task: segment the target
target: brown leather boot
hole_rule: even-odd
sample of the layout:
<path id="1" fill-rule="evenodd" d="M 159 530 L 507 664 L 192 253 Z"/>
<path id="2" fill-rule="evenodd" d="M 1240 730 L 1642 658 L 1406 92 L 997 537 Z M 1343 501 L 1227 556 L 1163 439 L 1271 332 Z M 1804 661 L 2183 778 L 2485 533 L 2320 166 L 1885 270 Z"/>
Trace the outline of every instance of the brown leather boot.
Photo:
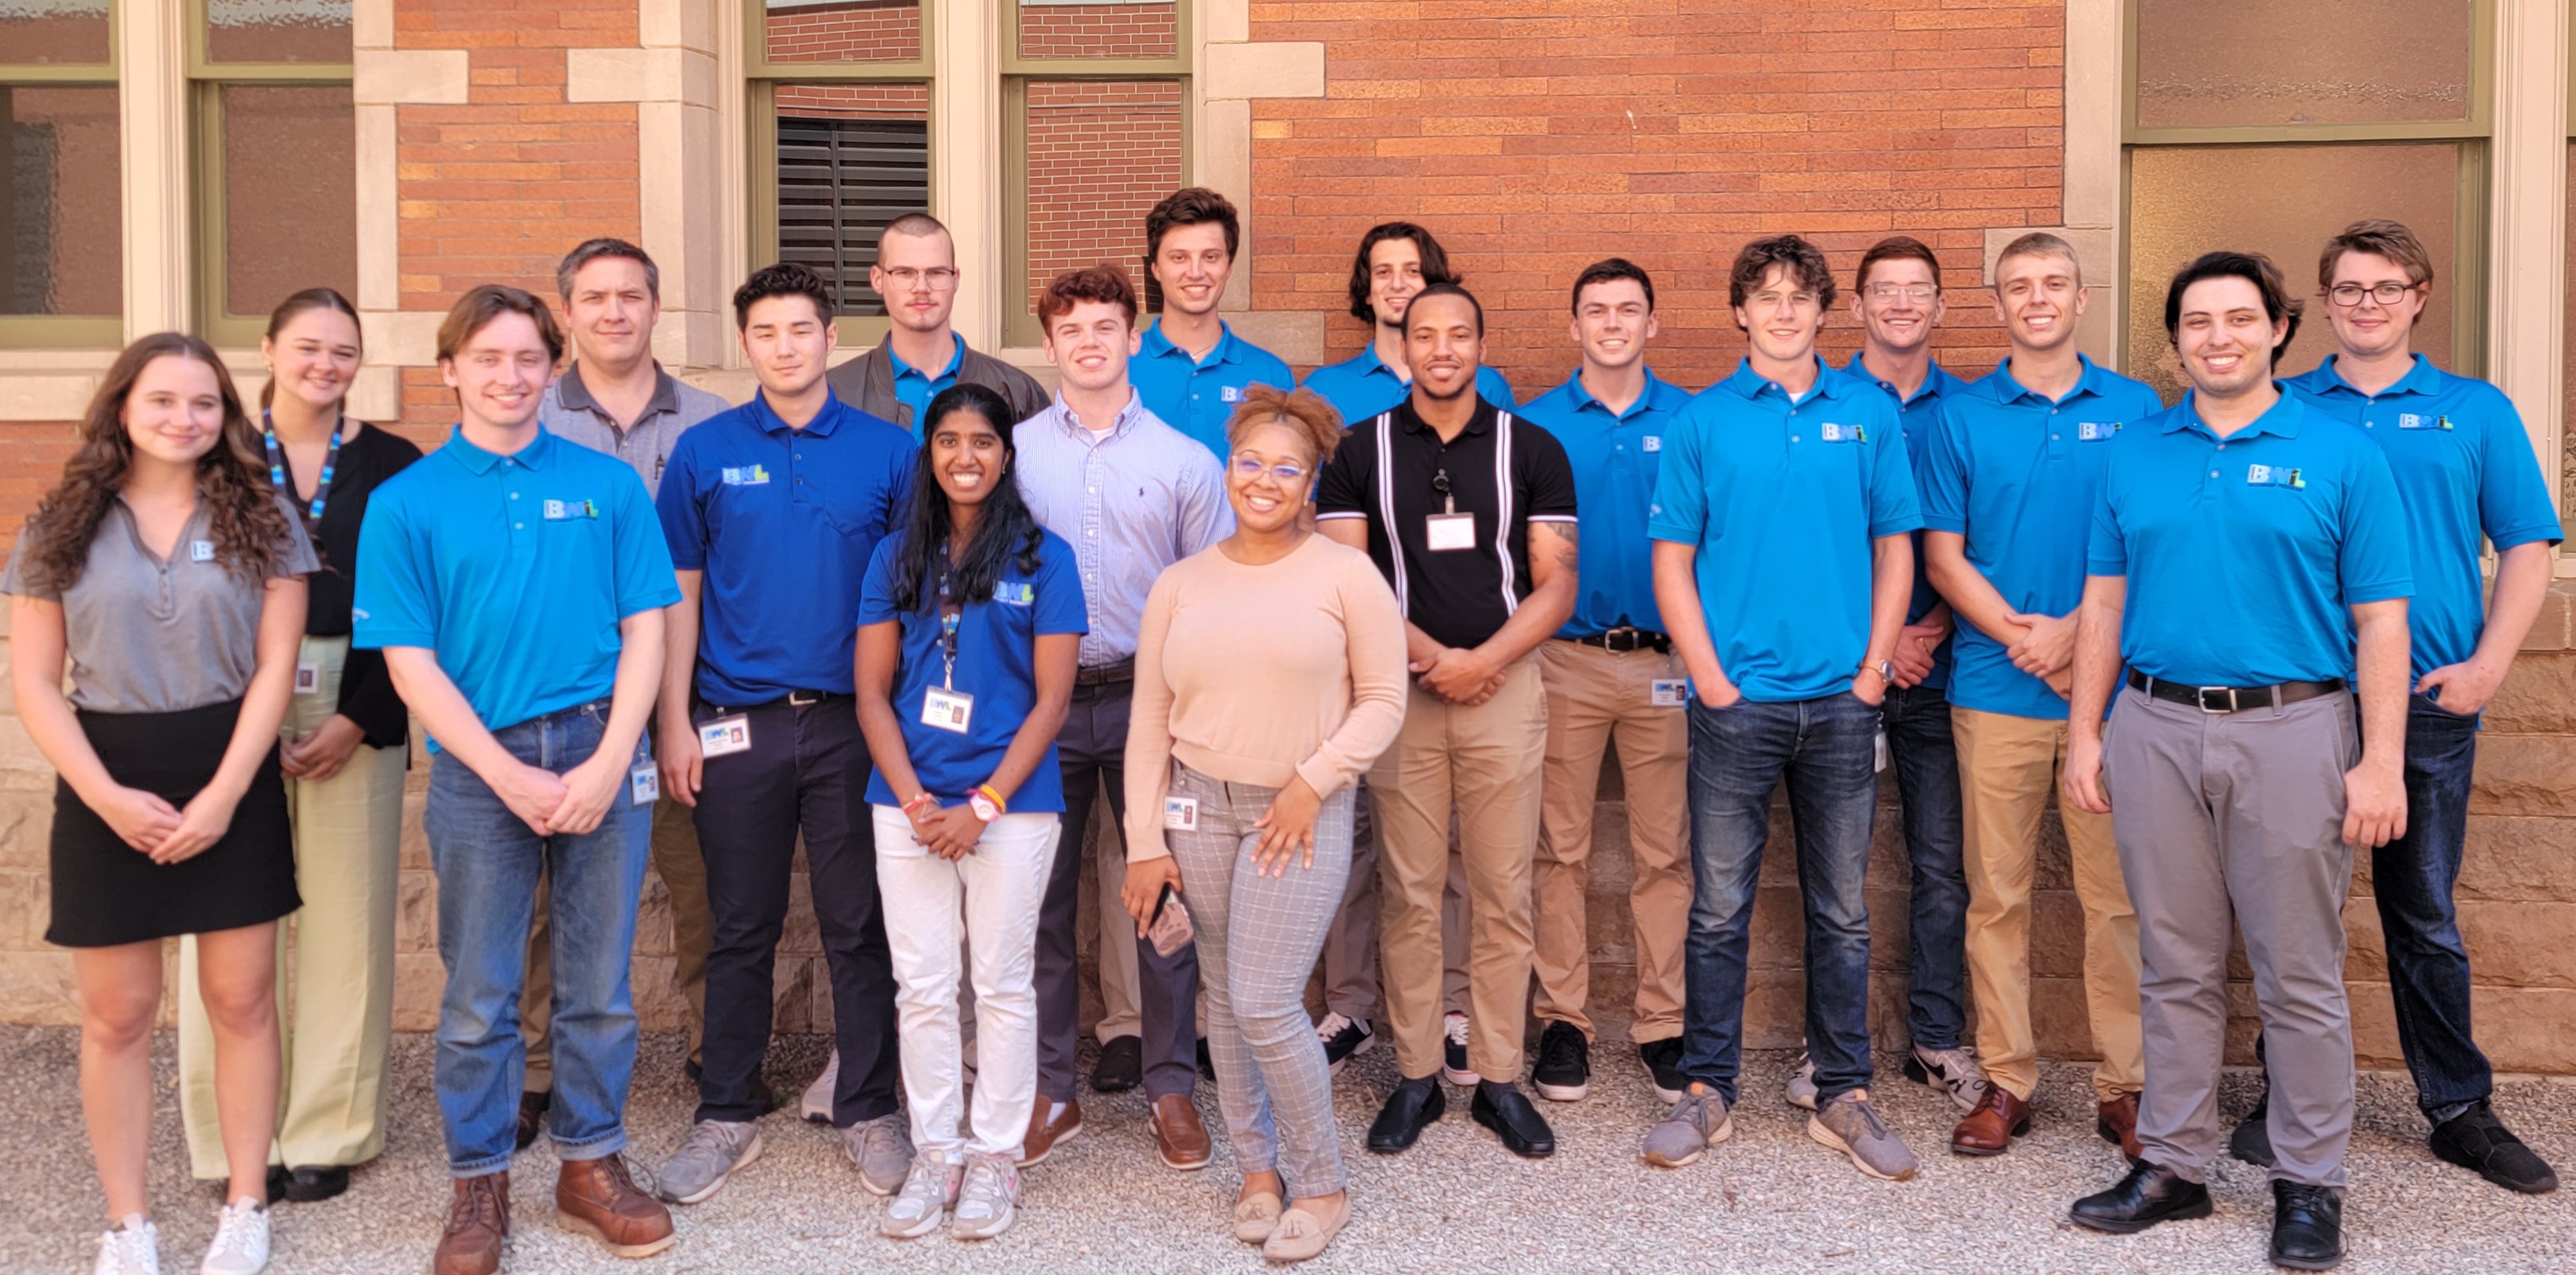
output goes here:
<path id="1" fill-rule="evenodd" d="M 454 1180 L 450 1212 L 433 1259 L 433 1275 L 492 1275 L 499 1270 L 509 1225 L 509 1191 L 507 1170 Z"/>
<path id="2" fill-rule="evenodd" d="M 2097 1105 L 2097 1133 L 2105 1140 L 2117 1144 L 2130 1160 L 2137 1161 L 2143 1156 L 2136 1132 L 2140 1096 L 2132 1091 Z"/>
<path id="3" fill-rule="evenodd" d="M 1211 1141 L 1191 1098 L 1184 1094 L 1168 1094 L 1153 1100 L 1151 1112 L 1160 1158 L 1170 1169 L 1195 1170 L 1207 1166 L 1211 1157 Z"/>
<path id="4" fill-rule="evenodd" d="M 2027 1101 L 2015 1096 L 1998 1084 L 1989 1083 L 1977 1104 L 1955 1127 L 1950 1140 L 1951 1150 L 1957 1154 L 1971 1156 L 1999 1155 L 2009 1150 L 2012 1138 L 2028 1133 L 2031 1121 L 2031 1107 Z"/>
<path id="5" fill-rule="evenodd" d="M 597 1159 L 563 1162 L 556 1190 L 559 1224 L 566 1229 L 596 1237 L 618 1258 L 643 1258 L 665 1250 L 676 1240 L 669 1210 L 636 1187 L 620 1155 L 612 1154 Z"/>

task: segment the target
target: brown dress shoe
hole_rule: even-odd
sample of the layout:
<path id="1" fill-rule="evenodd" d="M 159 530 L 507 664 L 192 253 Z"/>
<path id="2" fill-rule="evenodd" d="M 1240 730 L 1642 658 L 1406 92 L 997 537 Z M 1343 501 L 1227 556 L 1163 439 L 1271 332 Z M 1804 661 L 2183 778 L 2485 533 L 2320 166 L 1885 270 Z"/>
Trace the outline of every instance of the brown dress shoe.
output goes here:
<path id="1" fill-rule="evenodd" d="M 2143 1155 L 2136 1133 L 2140 1095 L 2132 1091 L 2097 1105 L 2097 1132 L 2106 1141 L 2117 1144 L 2130 1160 L 2139 1161 Z"/>
<path id="2" fill-rule="evenodd" d="M 1976 1105 L 1955 1127 L 1950 1140 L 1951 1150 L 1957 1154 L 1971 1156 L 1999 1155 L 2009 1150 L 2013 1138 L 2028 1133 L 2031 1121 L 2031 1105 L 2025 1100 L 2015 1096 L 1998 1084 L 1990 1083 Z"/>
<path id="3" fill-rule="evenodd" d="M 1033 1102 L 1031 1120 L 1016 1167 L 1026 1168 L 1042 1161 L 1058 1146 L 1077 1137 L 1082 1131 L 1082 1113 L 1077 1101 L 1056 1102 L 1040 1094 Z"/>
<path id="4" fill-rule="evenodd" d="M 563 1162 L 555 1194 L 559 1222 L 565 1229 L 594 1236 L 619 1258 L 641 1258 L 667 1250 L 675 1240 L 673 1223 L 667 1208 L 636 1187 L 620 1155 L 613 1154 L 595 1159 Z"/>
<path id="5" fill-rule="evenodd" d="M 1171 1094 L 1153 1099 L 1152 1117 L 1160 1158 L 1168 1167 L 1178 1170 L 1195 1170 L 1205 1167 L 1211 1159 L 1211 1141 L 1191 1098 L 1182 1094 Z"/>
<path id="6" fill-rule="evenodd" d="M 450 1211 L 433 1260 L 433 1275 L 492 1275 L 499 1270 L 509 1224 L 509 1194 L 507 1170 L 454 1180 Z"/>

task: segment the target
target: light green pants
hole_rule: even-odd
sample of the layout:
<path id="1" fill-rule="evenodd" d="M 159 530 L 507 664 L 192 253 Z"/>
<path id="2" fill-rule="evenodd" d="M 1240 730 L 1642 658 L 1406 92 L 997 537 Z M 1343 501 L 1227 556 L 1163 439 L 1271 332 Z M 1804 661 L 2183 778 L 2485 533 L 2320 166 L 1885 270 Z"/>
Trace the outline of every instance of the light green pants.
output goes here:
<path id="1" fill-rule="evenodd" d="M 385 1145 L 387 1052 L 391 1030 L 400 833 L 406 751 L 360 745 L 340 772 L 322 783 L 286 778 L 302 908 L 279 927 L 279 1016 L 283 1038 L 282 1094 L 272 1162 L 297 1167 L 355 1166 L 374 1159 Z M 179 976 L 180 1096 L 193 1173 L 202 1180 L 228 1176 L 217 1116 L 211 1028 L 198 993 L 194 939 L 182 939 Z M 318 667 L 318 684 L 293 698 L 284 734 L 300 738 L 334 715 L 348 639 L 306 637 L 298 661 Z"/>

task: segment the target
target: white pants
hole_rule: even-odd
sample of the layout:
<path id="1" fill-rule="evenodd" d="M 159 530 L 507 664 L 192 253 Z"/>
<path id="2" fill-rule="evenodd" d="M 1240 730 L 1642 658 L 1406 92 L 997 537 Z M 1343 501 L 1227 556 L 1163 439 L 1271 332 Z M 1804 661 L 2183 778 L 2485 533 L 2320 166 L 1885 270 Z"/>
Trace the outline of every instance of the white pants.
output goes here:
<path id="1" fill-rule="evenodd" d="M 1017 1159 L 1031 1118 L 1036 1086 L 1034 951 L 1039 911 L 1061 831 L 1053 813 L 1007 814 L 988 824 L 973 852 L 952 863 L 932 855 L 915 840 L 908 818 L 894 806 L 874 806 L 878 877 L 897 988 L 903 1078 L 916 1151 L 958 1164 L 967 1150 Z M 971 958 L 979 1060 L 969 1139 L 960 1135 L 961 1049 L 959 999 L 961 964 Z"/>

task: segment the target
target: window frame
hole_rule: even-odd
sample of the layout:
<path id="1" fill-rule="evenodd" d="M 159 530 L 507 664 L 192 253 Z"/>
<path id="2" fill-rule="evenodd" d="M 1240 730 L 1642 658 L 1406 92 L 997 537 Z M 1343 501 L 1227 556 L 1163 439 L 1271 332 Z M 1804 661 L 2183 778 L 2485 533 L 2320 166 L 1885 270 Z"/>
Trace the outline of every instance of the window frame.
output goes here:
<path id="1" fill-rule="evenodd" d="M 224 146 L 224 91 L 234 87 L 324 87 L 354 84 L 354 62 L 328 63 L 270 62 L 216 62 L 209 55 L 211 28 L 208 0 L 186 0 L 185 69 L 191 135 L 193 307 L 198 335 L 219 348 L 255 348 L 266 334 L 266 315 L 239 315 L 229 312 L 229 253 Z"/>
<path id="2" fill-rule="evenodd" d="M 2182 148 L 2193 149 L 2451 143 L 2458 156 L 2454 211 L 2454 259 L 2447 267 L 2452 309 L 2450 361 L 2457 370 L 2486 372 L 2486 311 L 2491 140 L 2494 132 L 2496 0 L 2470 0 L 2468 114 L 2462 120 L 2163 127 L 2141 126 L 2138 117 L 2140 0 L 2123 0 L 2121 36 L 2120 273 L 2124 297 L 2142 283 L 2132 275 L 2133 157 L 2141 149 Z M 2131 338 L 2128 304 L 2124 300 L 2113 316 L 2115 350 L 2124 372 L 2139 374 L 2128 366 Z M 2285 272 L 2297 280 L 2299 263 L 2282 263 Z"/>
<path id="3" fill-rule="evenodd" d="M 124 307 L 121 300 L 116 312 L 102 315 L 28 315 L 0 314 L 0 349 L 52 350 L 115 347 L 123 343 Z M 108 38 L 107 61 L 95 63 L 0 63 L 0 87 L 106 88 L 116 95 L 120 115 L 124 108 L 123 86 L 119 73 L 123 31 L 122 4 L 108 3 Z M 126 161 L 120 136 L 118 163 L 121 169 Z M 120 244 L 120 280 L 125 252 Z"/>

